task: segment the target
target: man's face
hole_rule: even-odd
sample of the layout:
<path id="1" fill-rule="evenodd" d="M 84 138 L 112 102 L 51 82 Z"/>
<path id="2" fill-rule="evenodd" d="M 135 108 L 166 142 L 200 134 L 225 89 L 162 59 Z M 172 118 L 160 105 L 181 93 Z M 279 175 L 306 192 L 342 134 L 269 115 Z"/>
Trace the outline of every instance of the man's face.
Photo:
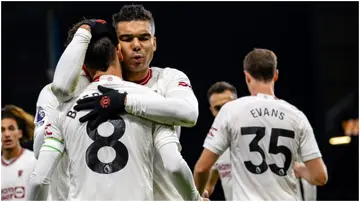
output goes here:
<path id="1" fill-rule="evenodd" d="M 211 95 L 209 100 L 210 104 L 210 109 L 214 117 L 217 115 L 221 107 L 226 103 L 230 101 L 235 99 L 234 94 L 229 90 L 227 90 L 221 93 L 214 93 Z"/>
<path id="2" fill-rule="evenodd" d="M 148 21 L 129 21 L 125 22 L 121 22 L 117 24 L 117 33 L 120 43 L 122 50 L 123 58 L 122 62 L 123 68 L 130 72 L 141 72 L 148 68 L 151 61 L 153 57 L 154 52 L 156 49 L 156 39 L 153 34 L 150 22 Z"/>
<path id="3" fill-rule="evenodd" d="M 14 148 L 18 145 L 19 141 L 22 136 L 22 130 L 19 130 L 18 126 L 15 120 L 10 118 L 6 118 L 2 119 L 1 127 L 2 131 L 2 139 L 1 137 L 2 143 L 2 149 L 10 149 Z"/>

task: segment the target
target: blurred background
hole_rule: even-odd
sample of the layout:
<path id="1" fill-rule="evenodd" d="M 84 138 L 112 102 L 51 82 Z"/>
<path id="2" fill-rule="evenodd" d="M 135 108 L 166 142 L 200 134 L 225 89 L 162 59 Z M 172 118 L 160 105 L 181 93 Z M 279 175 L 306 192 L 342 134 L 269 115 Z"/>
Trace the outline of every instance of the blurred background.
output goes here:
<path id="1" fill-rule="evenodd" d="M 198 99 L 200 113 L 197 125 L 192 128 L 182 128 L 181 142 L 183 147 L 182 154 L 192 170 L 201 152 L 204 139 L 213 121 L 206 95 L 208 88 L 216 81 L 227 81 L 236 86 L 239 96 L 248 95 L 242 68 L 242 62 L 245 55 L 254 48 L 265 48 L 273 50 L 278 58 L 279 79 L 275 87 L 276 96 L 293 104 L 306 114 L 315 131 L 316 138 L 328 168 L 329 180 L 326 186 L 318 188 L 318 200 L 359 200 L 358 107 L 359 103 L 358 64 L 359 25 L 358 2 L 138 2 L 2 2 L 2 58 L 1 78 L 2 92 L 2 107 L 8 104 L 15 104 L 34 115 L 36 109 L 35 105 L 39 92 L 44 86 L 52 81 L 52 75 L 57 62 L 64 48 L 64 43 L 68 29 L 83 18 L 101 18 L 111 22 L 112 14 L 118 12 L 122 5 L 131 3 L 142 4 L 154 14 L 158 47 L 151 66 L 176 68 L 186 73 L 191 80 L 194 92 Z M 339 144 L 335 141 L 329 142 L 330 138 L 345 135 L 351 136 L 351 141 L 347 144 Z M 219 181 L 211 200 L 224 200 Z M 31 148 L 31 142 L 27 146 Z"/>

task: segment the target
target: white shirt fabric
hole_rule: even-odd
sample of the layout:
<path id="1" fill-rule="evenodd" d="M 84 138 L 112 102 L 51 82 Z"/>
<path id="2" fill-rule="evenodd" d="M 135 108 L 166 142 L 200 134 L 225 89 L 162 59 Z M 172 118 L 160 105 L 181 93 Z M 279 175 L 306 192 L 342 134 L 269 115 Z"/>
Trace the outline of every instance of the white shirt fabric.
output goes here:
<path id="1" fill-rule="evenodd" d="M 163 68 L 152 67 L 147 76 L 140 84 L 150 87 L 156 92 L 166 98 L 161 97 L 155 98 L 140 94 L 127 94 L 126 110 L 130 113 L 160 123 L 172 125 L 177 125 L 176 129 L 178 133 L 178 137 L 180 137 L 180 126 L 190 127 L 195 125 L 198 117 L 198 103 L 191 86 L 189 79 L 183 72 L 170 68 Z M 83 53 L 87 46 L 91 38 L 91 34 L 87 31 L 83 29 L 79 29 L 74 36 L 80 38 L 71 42 L 73 50 L 67 49 L 62 56 L 58 64 L 54 79 L 54 86 L 62 92 L 55 95 L 62 98 L 58 100 L 68 100 L 71 94 L 71 87 L 73 86 L 75 77 L 73 75 L 79 74 L 75 70 L 79 70 L 82 64 L 78 61 L 83 61 Z M 164 175 L 164 168 L 158 153 L 155 153 L 155 179 L 154 184 L 156 200 L 180 200 L 182 199 L 176 190 L 166 174 Z M 78 64 L 78 68 L 73 66 L 67 64 Z M 63 76 L 66 74 L 71 74 L 68 76 Z M 156 183 L 161 181 L 165 181 L 162 183 Z"/>
<path id="2" fill-rule="evenodd" d="M 35 166 L 36 160 L 32 151 L 23 148 L 18 156 L 8 161 L 2 157 L 1 176 L 1 191 L 2 193 L 1 200 L 20 201 L 25 201 L 27 194 L 28 196 L 28 191 L 27 182 Z"/>
<path id="3" fill-rule="evenodd" d="M 59 102 L 53 93 L 51 89 L 51 84 L 47 84 L 41 91 L 38 98 L 36 106 L 36 115 L 34 121 L 35 125 L 34 136 L 34 150 L 35 158 L 38 158 L 40 151 L 41 147 L 44 142 L 44 136 L 46 136 L 45 130 L 48 126 L 48 121 L 49 117 L 56 116 L 59 114 L 57 109 Z M 60 200 L 66 200 L 68 197 L 68 193 L 70 184 L 69 177 L 69 161 L 66 152 L 61 159 L 54 172 L 52 178 L 50 189 L 51 195 L 50 193 L 49 199 L 57 201 Z M 79 93 L 90 83 L 84 72 L 81 72 L 76 91 L 74 92 Z"/>
<path id="4" fill-rule="evenodd" d="M 152 67 L 148 74 L 140 84 L 147 86 L 152 90 L 168 99 L 172 99 L 173 102 L 171 102 L 167 105 L 157 105 L 170 110 L 177 109 L 185 110 L 185 113 L 190 114 L 196 114 L 195 120 L 197 120 L 198 108 L 198 102 L 193 92 L 189 78 L 181 71 L 171 68 L 164 68 Z M 169 178 L 169 175 L 165 171 L 160 155 L 156 151 L 154 161 L 154 196 L 156 201 L 165 201 L 172 200 L 179 201 L 183 200 Z M 169 121 L 174 114 L 169 114 L 169 118 L 165 117 L 158 117 L 161 119 Z M 180 137 L 181 126 L 176 126 L 178 137 L 179 139 Z M 176 120 L 171 124 L 183 124 Z M 140 107 L 144 104 L 138 102 L 139 109 L 145 107 Z M 149 108 L 145 108 L 147 109 L 143 114 L 148 114 Z M 178 102 L 181 106 L 177 106 Z M 157 121 L 163 121 L 158 119 L 157 119 Z M 154 109 L 152 110 L 156 111 L 158 110 Z"/>
<path id="5" fill-rule="evenodd" d="M 299 200 L 296 193 L 296 180 L 294 172 L 292 168 L 295 160 L 300 158 L 306 161 L 321 157 L 321 154 L 317 145 L 311 125 L 304 114 L 299 110 L 290 104 L 282 100 L 277 99 L 272 96 L 261 94 L 255 96 L 246 96 L 227 103 L 222 107 L 213 124 L 208 134 L 204 143 L 204 147 L 221 156 L 225 150 L 230 147 L 230 157 L 232 166 L 233 186 L 233 200 Z"/>
<path id="6" fill-rule="evenodd" d="M 232 171 L 231 167 L 230 154 L 230 149 L 227 149 L 219 158 L 216 162 L 212 168 L 213 169 L 218 171 L 222 187 L 224 192 L 224 196 L 226 201 L 232 201 L 232 175 L 231 171 Z"/>
<path id="7" fill-rule="evenodd" d="M 170 126 L 156 125 L 152 122 L 132 115 L 126 115 L 120 116 L 102 124 L 94 131 L 89 130 L 86 123 L 82 124 L 77 119 L 88 112 L 76 112 L 72 110 L 76 100 L 74 100 L 61 106 L 61 112 L 58 119 L 50 123 L 51 125 L 47 130 L 52 135 L 48 135 L 40 152 L 53 151 L 57 151 L 62 154 L 66 147 L 70 162 L 70 169 L 71 183 L 73 187 L 70 191 L 68 200 L 153 200 L 152 170 L 153 164 L 153 156 L 155 149 L 159 150 L 165 145 L 169 143 L 174 143 L 179 144 L 174 128 Z M 117 77 L 104 75 L 100 77 L 100 81 L 91 84 L 80 97 L 81 98 L 98 94 L 97 86 L 101 85 L 112 88 L 133 93 L 148 93 L 149 96 L 160 96 L 146 88 L 132 83 L 122 81 Z M 186 172 L 187 177 L 186 182 L 192 182 L 191 172 L 182 158 L 180 169 L 174 168 L 174 174 L 179 175 L 178 169 L 181 171 L 180 175 L 184 176 L 184 172 Z M 201 199 L 194 185 L 187 187 L 188 194 L 184 194 L 188 200 Z M 35 172 L 35 176 L 45 176 L 47 174 Z M 173 164 L 167 161 L 167 164 Z M 173 162 L 175 165 L 179 162 Z"/>

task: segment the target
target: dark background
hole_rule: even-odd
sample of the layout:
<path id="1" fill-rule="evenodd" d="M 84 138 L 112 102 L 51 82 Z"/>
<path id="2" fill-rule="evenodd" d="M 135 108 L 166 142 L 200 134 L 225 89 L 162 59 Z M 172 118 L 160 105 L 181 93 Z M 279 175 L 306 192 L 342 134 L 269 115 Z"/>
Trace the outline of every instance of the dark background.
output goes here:
<path id="1" fill-rule="evenodd" d="M 186 73 L 190 79 L 195 93 L 198 99 L 200 113 L 197 125 L 192 128 L 182 130 L 181 142 L 183 146 L 182 154 L 192 170 L 202 150 L 202 143 L 213 120 L 206 97 L 207 90 L 213 82 L 225 80 L 237 87 L 239 96 L 248 95 L 242 68 L 242 61 L 245 55 L 254 48 L 267 48 L 274 51 L 278 58 L 279 80 L 276 84 L 276 96 L 290 102 L 305 113 L 313 127 L 329 173 L 329 180 L 327 185 L 318 189 L 318 200 L 358 200 L 359 196 L 358 178 L 359 168 L 358 137 L 353 137 L 351 144 L 340 146 L 329 145 L 329 137 L 343 135 L 340 125 L 341 120 L 351 117 L 358 118 L 358 28 L 358 2 L 144 2 L 143 5 L 152 12 L 155 19 L 158 47 L 152 63 L 153 66 L 176 68 Z M 63 45 L 68 29 L 83 18 L 100 18 L 110 21 L 112 14 L 119 11 L 122 5 L 133 2 L 57 2 L 53 3 L 39 2 L 2 2 L 2 64 L 1 73 L 2 107 L 7 104 L 16 104 L 34 115 L 36 101 L 40 90 L 47 84 L 51 82 L 52 72 L 63 50 Z M 211 200 L 224 200 L 219 183 Z M 343 99 L 347 99 L 341 110 L 334 110 Z"/>

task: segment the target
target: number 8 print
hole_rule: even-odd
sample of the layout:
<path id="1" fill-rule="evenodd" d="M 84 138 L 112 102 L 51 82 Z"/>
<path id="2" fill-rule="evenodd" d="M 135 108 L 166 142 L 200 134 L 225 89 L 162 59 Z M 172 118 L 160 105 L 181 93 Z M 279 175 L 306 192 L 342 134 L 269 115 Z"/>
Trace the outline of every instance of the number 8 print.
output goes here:
<path id="1" fill-rule="evenodd" d="M 106 137 L 101 136 L 98 132 L 98 129 L 91 130 L 89 126 L 90 126 L 93 121 L 89 121 L 86 128 L 88 136 L 94 141 L 88 148 L 86 151 L 85 157 L 87 166 L 93 171 L 97 173 L 104 174 L 109 174 L 114 173 L 119 171 L 125 167 L 128 161 L 129 155 L 128 151 L 125 145 L 118 140 L 124 135 L 125 129 L 125 121 L 120 117 L 115 118 L 117 119 L 112 119 L 107 122 L 111 123 L 114 127 L 114 131 L 110 136 Z M 106 146 L 111 147 L 115 150 L 115 158 L 112 162 L 106 163 L 101 162 L 98 156 L 98 152 L 101 148 Z"/>

